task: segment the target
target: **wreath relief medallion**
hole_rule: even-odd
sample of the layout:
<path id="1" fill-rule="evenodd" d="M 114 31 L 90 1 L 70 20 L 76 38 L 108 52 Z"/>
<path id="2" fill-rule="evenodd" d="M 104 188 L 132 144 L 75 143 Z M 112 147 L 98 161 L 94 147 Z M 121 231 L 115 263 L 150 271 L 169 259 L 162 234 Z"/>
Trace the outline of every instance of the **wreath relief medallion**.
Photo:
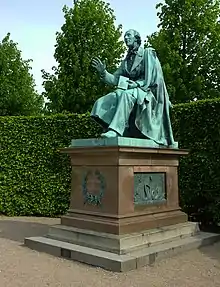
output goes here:
<path id="1" fill-rule="evenodd" d="M 82 187 L 84 200 L 84 204 L 88 204 L 97 206 L 101 206 L 102 204 L 102 200 L 104 195 L 105 189 L 106 183 L 105 185 L 105 180 L 102 174 L 97 170 L 93 171 L 87 171 L 83 178 Z"/>

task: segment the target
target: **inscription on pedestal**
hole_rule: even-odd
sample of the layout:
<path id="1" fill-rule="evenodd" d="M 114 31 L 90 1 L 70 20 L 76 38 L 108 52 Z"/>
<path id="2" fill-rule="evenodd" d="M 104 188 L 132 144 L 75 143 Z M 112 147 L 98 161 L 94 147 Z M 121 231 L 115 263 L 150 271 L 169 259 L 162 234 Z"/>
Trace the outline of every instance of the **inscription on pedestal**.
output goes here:
<path id="1" fill-rule="evenodd" d="M 162 203 L 166 201 L 166 196 L 165 177 L 165 173 L 147 173 L 141 172 L 143 173 L 134 173 L 134 203 L 137 205 L 144 205 L 158 203 Z"/>
<path id="2" fill-rule="evenodd" d="M 97 170 L 89 170 L 84 176 L 82 182 L 82 188 L 84 200 L 84 204 L 88 204 L 97 206 L 101 206 L 105 190 L 105 180 L 103 175 Z"/>

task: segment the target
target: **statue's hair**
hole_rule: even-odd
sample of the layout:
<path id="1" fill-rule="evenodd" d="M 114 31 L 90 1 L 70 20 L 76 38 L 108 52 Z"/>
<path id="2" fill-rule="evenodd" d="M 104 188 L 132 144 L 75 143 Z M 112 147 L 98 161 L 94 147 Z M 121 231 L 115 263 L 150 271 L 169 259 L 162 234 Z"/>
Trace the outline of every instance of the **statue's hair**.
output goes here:
<path id="1" fill-rule="evenodd" d="M 141 37 L 139 32 L 133 29 L 131 29 L 129 30 L 134 32 L 134 37 L 136 38 L 137 42 L 137 43 L 140 47 L 142 40 L 141 42 Z"/>

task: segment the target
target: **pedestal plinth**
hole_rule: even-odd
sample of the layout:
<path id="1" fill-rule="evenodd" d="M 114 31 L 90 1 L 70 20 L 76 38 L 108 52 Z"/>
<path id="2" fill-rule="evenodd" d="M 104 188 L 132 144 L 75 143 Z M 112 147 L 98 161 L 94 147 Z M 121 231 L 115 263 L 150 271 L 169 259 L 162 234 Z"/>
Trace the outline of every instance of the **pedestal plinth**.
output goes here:
<path id="1" fill-rule="evenodd" d="M 95 231 L 120 235 L 180 223 L 187 221 L 187 216 L 180 209 L 179 205 L 178 182 L 178 173 L 179 157 L 188 154 L 186 150 L 158 148 L 149 148 L 141 146 L 138 140 L 133 140 L 133 146 L 125 146 L 121 143 L 116 142 L 113 146 L 107 145 L 97 146 L 90 140 L 82 140 L 76 143 L 83 145 L 84 147 L 74 146 L 61 151 L 70 154 L 72 169 L 72 180 L 70 208 L 68 214 L 61 218 L 61 224 L 82 229 L 87 229 Z M 89 141 L 91 146 L 85 146 Z"/>
<path id="2" fill-rule="evenodd" d="M 138 139 L 120 138 L 106 139 L 73 140 L 71 146 L 60 151 L 69 155 L 71 159 L 72 171 L 71 196 L 69 212 L 61 218 L 61 225 L 51 227 L 46 237 L 25 238 L 25 244 L 31 248 L 101 267 L 115 271 L 126 271 L 140 267 L 153 262 L 157 259 L 174 254 L 174 253 L 216 241 L 219 236 L 211 234 L 200 233 L 197 223 L 187 222 L 187 215 L 180 210 L 179 204 L 178 181 L 178 173 L 179 157 L 188 155 L 188 151 L 175 148 L 162 148 L 151 141 Z"/>

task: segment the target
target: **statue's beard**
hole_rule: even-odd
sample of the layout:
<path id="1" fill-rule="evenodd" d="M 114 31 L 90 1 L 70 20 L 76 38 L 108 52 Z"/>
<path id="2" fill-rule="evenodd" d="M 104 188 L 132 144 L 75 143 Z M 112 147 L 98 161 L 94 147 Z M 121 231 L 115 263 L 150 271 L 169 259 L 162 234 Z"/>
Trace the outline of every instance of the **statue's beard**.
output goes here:
<path id="1" fill-rule="evenodd" d="M 139 46 L 136 42 L 132 45 L 126 47 L 128 47 L 128 52 L 135 51 L 137 51 L 139 49 L 140 45 Z"/>

